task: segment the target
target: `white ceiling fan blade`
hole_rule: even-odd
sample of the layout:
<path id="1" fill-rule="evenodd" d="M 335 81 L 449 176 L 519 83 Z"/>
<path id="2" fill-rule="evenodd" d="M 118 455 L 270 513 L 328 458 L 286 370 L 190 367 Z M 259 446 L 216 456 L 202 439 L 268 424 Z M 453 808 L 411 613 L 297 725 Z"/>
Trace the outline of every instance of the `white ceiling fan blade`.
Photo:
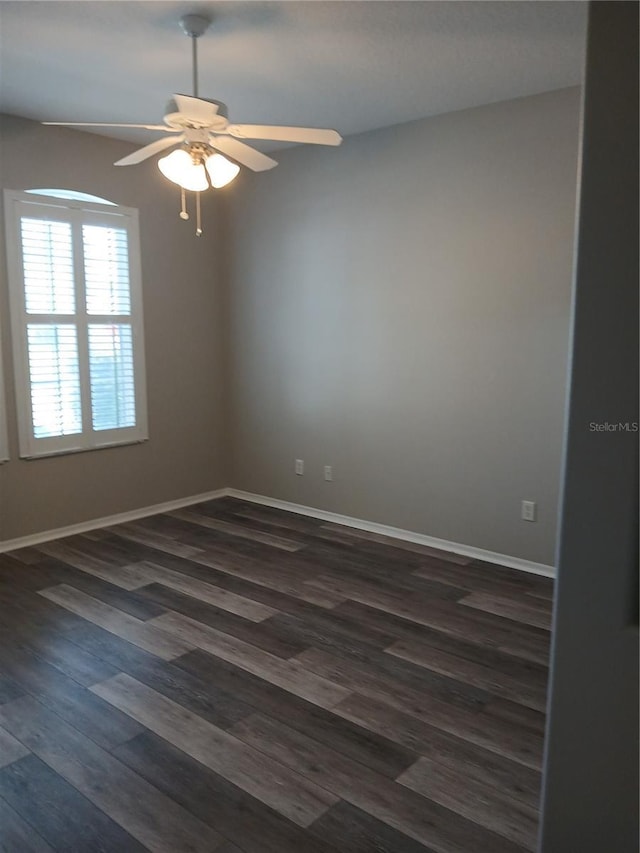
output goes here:
<path id="1" fill-rule="evenodd" d="M 124 166 L 137 164 L 159 152 L 167 148 L 177 145 L 184 137 L 171 137 L 159 139 L 137 150 L 114 163 L 117 166 Z"/>
<path id="2" fill-rule="evenodd" d="M 188 120 L 203 127 L 208 127 L 214 123 L 219 110 L 219 104 L 195 97 L 178 94 L 174 94 L 173 99 L 180 113 Z"/>
<path id="3" fill-rule="evenodd" d="M 232 124 L 227 127 L 227 131 L 231 136 L 241 139 L 271 140 L 336 146 L 342 142 L 342 137 L 337 131 L 330 129 L 319 129 L 299 127 L 258 125 L 238 124 Z"/>
<path id="4" fill-rule="evenodd" d="M 222 153 L 229 156 L 238 163 L 247 167 L 256 172 L 270 169 L 278 165 L 276 161 L 259 151 L 239 141 L 228 136 L 211 135 L 210 140 L 211 146 Z"/>
<path id="5" fill-rule="evenodd" d="M 53 126 L 82 127 L 103 127 L 126 128 L 134 128 L 163 131 L 170 133 L 176 133 L 181 132 L 181 128 L 171 128 L 165 125 L 140 124 L 124 123 L 81 122 L 64 122 L 44 121 L 42 125 Z"/>

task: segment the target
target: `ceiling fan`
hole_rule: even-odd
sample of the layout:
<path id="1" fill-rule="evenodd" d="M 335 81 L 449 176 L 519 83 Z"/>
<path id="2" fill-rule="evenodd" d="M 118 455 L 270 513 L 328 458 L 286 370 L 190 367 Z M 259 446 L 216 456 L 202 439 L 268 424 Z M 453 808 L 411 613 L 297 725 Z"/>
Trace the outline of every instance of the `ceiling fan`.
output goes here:
<path id="1" fill-rule="evenodd" d="M 117 161 L 114 165 L 121 166 L 135 165 L 167 149 L 182 146 L 157 163 L 165 176 L 182 187 L 183 202 L 181 218 L 188 219 L 185 207 L 184 190 L 199 192 L 211 187 L 218 188 L 227 184 L 236 176 L 241 165 L 257 173 L 277 166 L 277 161 L 241 140 L 263 140 L 336 146 L 342 142 L 342 138 L 336 130 L 301 127 L 229 123 L 226 105 L 219 101 L 198 96 L 198 72 L 197 39 L 205 33 L 211 21 L 202 15 L 188 14 L 179 19 L 183 31 L 192 41 L 193 95 L 174 94 L 168 104 L 163 124 L 146 124 L 87 122 L 68 122 L 46 121 L 45 125 L 77 127 L 126 127 L 161 131 L 171 135 L 156 140 Z M 198 223 L 197 234 L 202 232 Z"/>

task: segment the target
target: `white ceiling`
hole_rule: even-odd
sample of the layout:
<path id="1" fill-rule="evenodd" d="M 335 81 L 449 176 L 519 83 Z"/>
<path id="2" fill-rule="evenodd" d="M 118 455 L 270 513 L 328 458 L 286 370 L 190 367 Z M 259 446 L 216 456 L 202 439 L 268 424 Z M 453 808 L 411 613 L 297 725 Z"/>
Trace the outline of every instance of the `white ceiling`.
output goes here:
<path id="1" fill-rule="evenodd" d="M 191 93 L 191 46 L 176 23 L 181 15 L 195 11 L 209 13 L 215 24 L 200 40 L 200 95 L 227 102 L 231 121 L 333 127 L 347 135 L 444 112 L 579 84 L 582 76 L 587 3 L 565 1 L 455 2 L 314 0 L 275 2 L 133 2 L 129 0 L 44 0 L 40 2 L 0 2 L 0 111 L 40 120 L 159 122 L 172 92 Z M 119 138 L 148 142 L 158 135 L 151 131 L 103 131 Z"/>

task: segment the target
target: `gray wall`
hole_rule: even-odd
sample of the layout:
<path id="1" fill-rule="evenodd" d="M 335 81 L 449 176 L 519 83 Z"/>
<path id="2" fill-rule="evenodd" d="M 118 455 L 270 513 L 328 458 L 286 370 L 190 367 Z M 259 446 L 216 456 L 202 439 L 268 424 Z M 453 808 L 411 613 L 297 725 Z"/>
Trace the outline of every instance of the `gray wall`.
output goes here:
<path id="1" fill-rule="evenodd" d="M 281 166 L 256 180 L 242 176 L 233 191 L 229 240 L 233 262 L 230 293 L 234 457 L 232 486 L 547 564 L 553 564 L 565 390 L 577 163 L 579 91 L 571 89 L 449 114 L 347 139 L 340 149 L 297 148 L 277 153 Z M 521 498 L 538 501 L 539 521 L 531 525 L 519 519 Z M 334 483 L 323 482 L 322 465 L 334 465 Z M 292 473 L 296 456 L 305 459 L 305 476 Z"/>
<path id="2" fill-rule="evenodd" d="M 130 168 L 115 169 L 111 163 L 133 149 L 131 145 L 72 130 L 41 127 L 36 123 L 3 115 L 0 125 L 0 187 L 18 190 L 39 187 L 67 188 L 87 192 L 139 210 L 140 215 L 150 440 L 144 444 L 30 461 L 19 461 L 13 395 L 5 263 L 0 264 L 0 310 L 11 461 L 0 467 L 0 539 L 8 539 L 207 491 L 227 484 L 225 441 L 224 366 L 221 305 L 220 247 L 217 241 L 220 213 L 210 195 L 205 211 L 205 235 L 199 240 L 194 237 L 192 224 L 179 221 L 179 193 L 161 177 L 154 162 Z M 0 254 L 4 259 L 4 235 Z"/>
<path id="3" fill-rule="evenodd" d="M 591 431 L 590 423 L 638 422 L 638 4 L 606 2 L 591 4 L 588 41 L 577 267 L 574 310 L 570 403 L 556 605 L 541 844 L 542 853 L 638 853 L 638 432 Z"/>

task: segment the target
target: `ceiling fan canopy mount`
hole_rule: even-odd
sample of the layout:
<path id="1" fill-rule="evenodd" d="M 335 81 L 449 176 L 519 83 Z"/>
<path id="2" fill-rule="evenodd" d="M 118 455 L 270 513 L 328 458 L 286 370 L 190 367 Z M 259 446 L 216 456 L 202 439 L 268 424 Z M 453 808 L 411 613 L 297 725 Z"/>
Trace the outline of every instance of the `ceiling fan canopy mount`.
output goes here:
<path id="1" fill-rule="evenodd" d="M 196 39 L 202 36 L 207 30 L 211 24 L 211 19 L 201 14 L 186 14 L 180 18 L 179 23 L 182 30 L 188 37 Z"/>

